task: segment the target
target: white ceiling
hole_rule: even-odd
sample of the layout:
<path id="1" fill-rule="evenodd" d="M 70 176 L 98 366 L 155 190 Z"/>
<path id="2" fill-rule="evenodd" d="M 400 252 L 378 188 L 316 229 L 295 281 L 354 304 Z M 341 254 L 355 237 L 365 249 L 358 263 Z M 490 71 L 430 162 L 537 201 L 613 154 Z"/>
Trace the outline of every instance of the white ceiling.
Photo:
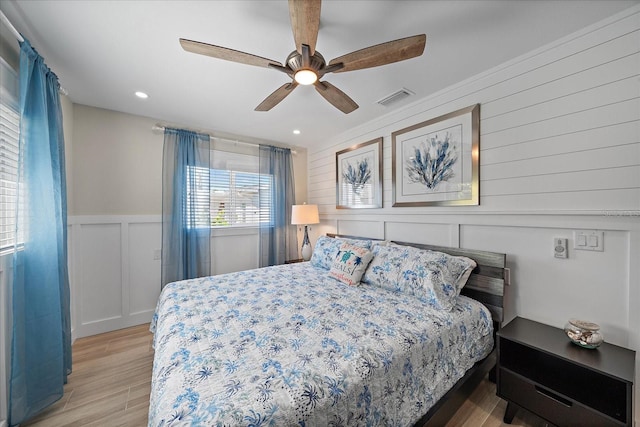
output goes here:
<path id="1" fill-rule="evenodd" d="M 309 147 L 357 126 L 546 44 L 639 3 L 635 1 L 554 0 L 398 1 L 369 0 L 347 1 L 325 0 L 322 6 L 320 30 L 316 48 L 328 60 L 368 46 L 422 33 L 427 34 L 427 46 L 422 57 L 371 69 L 326 75 L 325 79 L 341 89 L 359 104 L 360 108 L 347 115 L 334 108 L 310 87 L 300 87 L 269 112 L 255 112 L 254 108 L 269 94 L 288 80 L 286 75 L 273 70 L 230 62 L 185 52 L 177 41 L 181 37 L 227 47 L 283 62 L 294 47 L 286 0 L 208 1 L 153 1 L 3 0 L 2 10 L 18 30 L 26 36 L 56 74 L 73 102 L 154 118 L 159 122 L 212 132 L 221 136 L 233 135 Z M 379 106 L 376 101 L 404 87 L 417 95 L 389 107 Z M 133 93 L 140 90 L 149 93 L 147 101 L 136 98 Z M 293 135 L 293 129 L 301 129 L 301 135 Z"/>

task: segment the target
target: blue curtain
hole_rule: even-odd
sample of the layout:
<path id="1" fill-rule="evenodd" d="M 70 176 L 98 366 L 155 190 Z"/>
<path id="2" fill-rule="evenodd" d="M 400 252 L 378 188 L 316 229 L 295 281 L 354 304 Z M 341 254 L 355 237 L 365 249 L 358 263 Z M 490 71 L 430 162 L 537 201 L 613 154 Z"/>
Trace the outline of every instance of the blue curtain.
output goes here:
<path id="1" fill-rule="evenodd" d="M 20 64 L 20 109 L 21 117 L 18 180 L 19 195 L 16 231 L 21 241 L 16 244 L 13 261 L 14 274 L 12 282 L 12 334 L 9 423 L 15 426 L 33 416 L 62 397 L 67 376 L 71 371 L 70 301 L 67 263 L 67 237 L 66 184 L 64 154 L 64 142 L 58 78 L 45 64 L 43 59 L 26 40 L 21 43 Z"/>
<path id="2" fill-rule="evenodd" d="M 211 231 L 210 200 L 210 136 L 190 131 L 166 128 L 164 135 L 163 164 L 162 227 L 162 262 L 161 283 L 162 287 L 171 282 L 210 275 L 211 253 L 210 247 Z"/>
<path id="3" fill-rule="evenodd" d="M 298 258 L 297 235 L 295 227 L 291 225 L 291 208 L 295 200 L 295 190 L 291 151 L 287 149 L 264 145 L 259 146 L 259 169 L 261 182 L 265 180 L 270 180 L 271 191 L 260 191 L 260 206 L 265 206 L 264 198 L 268 198 L 270 202 L 270 216 L 269 221 L 261 221 L 259 233 L 259 253 L 260 267 L 282 264 L 286 261 Z"/>

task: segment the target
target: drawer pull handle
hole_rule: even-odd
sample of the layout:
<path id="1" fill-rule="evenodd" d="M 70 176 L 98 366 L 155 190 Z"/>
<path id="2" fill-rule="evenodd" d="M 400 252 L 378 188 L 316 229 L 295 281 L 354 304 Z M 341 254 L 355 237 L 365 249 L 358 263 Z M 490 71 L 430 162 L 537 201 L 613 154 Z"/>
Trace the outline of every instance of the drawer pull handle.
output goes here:
<path id="1" fill-rule="evenodd" d="M 573 402 L 562 397 L 550 391 L 536 385 L 535 386 L 535 390 L 539 393 L 563 405 L 567 407 L 571 407 Z"/>

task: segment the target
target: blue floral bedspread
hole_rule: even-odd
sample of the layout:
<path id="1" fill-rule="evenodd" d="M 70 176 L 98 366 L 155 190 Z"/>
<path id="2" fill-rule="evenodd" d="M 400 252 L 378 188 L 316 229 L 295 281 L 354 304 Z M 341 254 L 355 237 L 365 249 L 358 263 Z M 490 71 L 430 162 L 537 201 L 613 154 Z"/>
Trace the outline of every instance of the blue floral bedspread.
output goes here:
<path id="1" fill-rule="evenodd" d="M 148 426 L 412 426 L 477 361 L 489 354 L 493 346 L 491 315 L 486 308 L 474 300 L 461 296 L 452 311 L 437 310 L 408 295 L 401 295 L 369 285 L 347 286 L 330 277 L 327 270 L 300 263 L 172 283 L 165 287 L 160 297 L 151 327 L 154 337 L 155 354 Z"/>

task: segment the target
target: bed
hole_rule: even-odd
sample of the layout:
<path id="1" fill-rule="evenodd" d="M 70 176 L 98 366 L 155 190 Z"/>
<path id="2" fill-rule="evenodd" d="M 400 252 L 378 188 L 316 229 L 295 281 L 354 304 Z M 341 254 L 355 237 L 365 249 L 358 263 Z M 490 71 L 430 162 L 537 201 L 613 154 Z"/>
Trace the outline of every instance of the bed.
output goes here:
<path id="1" fill-rule="evenodd" d="M 318 239 L 312 261 L 176 282 L 163 288 L 151 326 L 155 350 L 148 426 L 198 425 L 209 426 L 260 426 L 443 425 L 467 392 L 494 364 L 494 334 L 501 320 L 505 254 L 421 245 L 323 237 Z M 473 262 L 463 277 L 465 286 L 451 298 L 430 298 L 412 291 L 417 279 L 398 266 L 410 258 L 414 263 L 412 274 L 427 262 L 440 263 L 445 255 L 451 258 L 465 257 Z M 355 262 L 364 265 L 358 287 L 336 279 L 334 259 L 341 259 L 355 252 L 364 256 Z M 412 284 L 399 289 L 397 284 L 380 280 L 401 271 Z M 434 249 L 440 258 L 433 259 Z"/>

